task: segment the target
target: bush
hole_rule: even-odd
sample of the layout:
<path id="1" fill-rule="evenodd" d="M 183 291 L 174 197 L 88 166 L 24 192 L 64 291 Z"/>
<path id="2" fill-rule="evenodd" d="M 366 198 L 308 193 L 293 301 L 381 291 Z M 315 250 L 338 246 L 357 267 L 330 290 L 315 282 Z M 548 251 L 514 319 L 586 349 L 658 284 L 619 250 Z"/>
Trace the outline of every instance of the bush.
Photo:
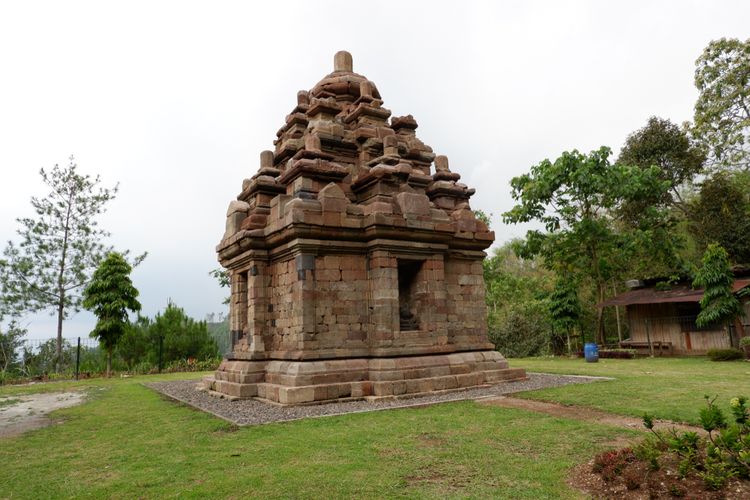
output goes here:
<path id="1" fill-rule="evenodd" d="M 746 337 L 744 337 L 739 341 L 739 345 L 741 348 L 746 347 L 750 347 L 750 336 Z"/>
<path id="2" fill-rule="evenodd" d="M 546 307 L 541 301 L 533 301 L 527 304 L 510 304 L 499 314 L 491 319 L 489 327 L 489 340 L 495 344 L 497 350 L 507 357 L 523 357 L 547 354 L 550 348 L 551 335 L 550 322 Z"/>
<path id="3" fill-rule="evenodd" d="M 728 348 L 726 349 L 711 349 L 707 351 L 707 356 L 713 361 L 729 361 L 736 360 L 744 358 L 744 353 L 738 349 L 732 348 Z"/>

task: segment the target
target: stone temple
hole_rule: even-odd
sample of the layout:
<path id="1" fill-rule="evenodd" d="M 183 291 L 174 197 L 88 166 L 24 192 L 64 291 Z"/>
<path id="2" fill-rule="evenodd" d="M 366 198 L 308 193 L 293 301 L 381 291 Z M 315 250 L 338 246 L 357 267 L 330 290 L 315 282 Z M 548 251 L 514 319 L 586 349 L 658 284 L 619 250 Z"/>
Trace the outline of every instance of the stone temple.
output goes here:
<path id="1" fill-rule="evenodd" d="M 447 157 L 437 155 L 416 136 L 417 123 L 411 115 L 392 117 L 374 83 L 353 71 L 351 54 L 341 51 L 334 56 L 334 70 L 308 91 L 299 91 L 296 105 L 276 134 L 275 150 L 261 152 L 258 173 L 243 181 L 241 194 L 229 205 L 224 236 L 217 248 L 220 263 L 229 271 L 231 286 L 230 317 L 232 348 L 214 375 L 203 382 L 206 389 L 231 398 L 260 398 L 283 404 L 299 404 L 354 398 L 365 399 L 400 396 L 458 389 L 526 378 L 523 369 L 511 369 L 487 338 L 485 294 L 482 260 L 495 235 L 473 214 L 468 202 L 474 191 L 459 181 L 460 175 L 451 171 Z"/>

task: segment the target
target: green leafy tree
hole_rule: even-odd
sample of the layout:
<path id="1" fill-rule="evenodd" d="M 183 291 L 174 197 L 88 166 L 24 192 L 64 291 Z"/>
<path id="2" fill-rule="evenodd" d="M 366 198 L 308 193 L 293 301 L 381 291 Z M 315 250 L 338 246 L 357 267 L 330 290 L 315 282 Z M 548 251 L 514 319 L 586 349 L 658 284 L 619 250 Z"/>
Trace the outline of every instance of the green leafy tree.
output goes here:
<path id="1" fill-rule="evenodd" d="M 493 255 L 484 260 L 484 270 L 488 311 L 488 327 L 490 340 L 495 344 L 496 348 L 506 356 L 526 356 L 543 354 L 554 348 L 547 304 L 547 297 L 551 287 L 552 273 L 541 265 L 540 259 L 536 258 L 525 259 L 518 256 L 513 249 L 518 240 L 513 240 L 494 250 Z"/>
<path id="2" fill-rule="evenodd" d="M 178 307 L 170 302 L 162 314 L 157 314 L 149 328 L 149 334 L 154 340 L 154 345 L 158 345 L 159 337 L 163 343 L 163 361 L 167 362 L 192 358 L 201 360 L 212 357 L 216 357 L 218 353 L 217 345 L 210 335 L 205 321 L 196 321 L 186 315 L 183 309 Z"/>
<path id="3" fill-rule="evenodd" d="M 748 174 L 732 174 L 724 172 L 718 172 L 703 182 L 698 195 L 689 203 L 689 230 L 696 240 L 700 250 L 706 249 L 710 243 L 717 243 L 724 248 L 733 262 L 744 264 L 750 263 L 750 198 L 748 189 L 743 180 Z"/>
<path id="4" fill-rule="evenodd" d="M 97 338 L 107 352 L 107 376 L 110 376 L 111 368 L 112 352 L 129 325 L 128 318 L 128 311 L 136 312 L 141 309 L 141 305 L 137 299 L 139 291 L 133 286 L 130 276 L 132 268 L 123 255 L 115 252 L 110 252 L 94 273 L 90 282 L 83 292 L 83 306 L 94 313 L 98 319 L 91 336 Z"/>
<path id="5" fill-rule="evenodd" d="M 669 190 L 653 193 L 660 196 L 649 199 L 636 199 L 624 204 L 622 212 L 629 220 L 639 220 L 644 209 L 652 205 L 674 206 L 684 213 L 687 211 L 679 188 L 702 171 L 706 157 L 702 149 L 690 139 L 687 133 L 669 120 L 654 117 L 649 118 L 647 125 L 629 135 L 617 161 L 621 164 L 639 167 L 643 169 L 655 166 L 659 168 L 659 179 L 668 182 Z"/>
<path id="6" fill-rule="evenodd" d="M 512 196 L 519 203 L 503 215 L 505 223 L 541 222 L 546 231 L 528 230 L 525 242 L 518 247 L 522 257 L 540 255 L 550 270 L 570 272 L 579 282 L 588 279 L 596 290 L 596 301 L 604 301 L 607 282 L 625 267 L 629 256 L 635 252 L 637 246 L 650 244 L 649 231 L 656 225 L 668 226 L 669 222 L 658 208 L 651 206 L 644 210 L 642 223 L 627 234 L 619 232 L 613 222 L 613 214 L 625 203 L 634 199 L 655 197 L 669 189 L 668 182 L 661 180 L 658 167 L 643 168 L 614 164 L 609 161 L 610 149 L 603 147 L 586 155 L 577 151 L 565 152 L 554 162 L 545 160 L 531 168 L 530 173 L 511 179 Z M 600 309 L 597 313 L 596 329 L 598 341 L 604 343 L 604 330 Z"/>
<path id="7" fill-rule="evenodd" d="M 554 289 L 550 295 L 549 305 L 550 313 L 553 323 L 557 329 L 565 332 L 568 352 L 571 353 L 571 333 L 580 322 L 581 314 L 581 306 L 578 294 L 578 286 L 575 282 L 575 280 L 571 275 L 560 274 L 556 280 Z"/>
<path id="8" fill-rule="evenodd" d="M 101 242 L 110 234 L 98 227 L 96 219 L 105 209 L 106 204 L 113 199 L 117 191 L 117 186 L 111 189 L 101 187 L 99 177 L 93 178 L 78 173 L 73 157 L 65 168 L 56 165 L 50 170 L 40 169 L 40 176 L 51 191 L 43 198 L 31 197 L 31 203 L 36 217 L 16 219 L 21 226 L 17 232 L 21 239 L 19 244 L 9 241 L 4 251 L 4 259 L 0 259 L 0 300 L 5 308 L 16 313 L 48 310 L 57 317 L 56 355 L 60 358 L 62 351 L 63 322 L 70 314 L 80 310 L 82 289 L 88 282 L 92 273 L 111 249 Z M 145 254 L 135 260 L 136 264 L 144 258 Z"/>
<path id="9" fill-rule="evenodd" d="M 736 39 L 721 38 L 710 42 L 696 62 L 695 85 L 701 93 L 695 105 L 694 128 L 694 136 L 704 144 L 710 153 L 709 160 L 717 167 L 750 170 L 750 39 L 743 41 Z"/>
<path id="10" fill-rule="evenodd" d="M 733 292 L 734 277 L 731 269 L 727 252 L 719 244 L 713 243 L 707 247 L 702 260 L 702 265 L 698 271 L 694 280 L 693 285 L 704 289 L 704 294 L 700 302 L 701 310 L 696 319 L 696 324 L 701 327 L 719 323 L 729 323 L 740 317 L 742 313 L 742 307 L 740 302 Z"/>

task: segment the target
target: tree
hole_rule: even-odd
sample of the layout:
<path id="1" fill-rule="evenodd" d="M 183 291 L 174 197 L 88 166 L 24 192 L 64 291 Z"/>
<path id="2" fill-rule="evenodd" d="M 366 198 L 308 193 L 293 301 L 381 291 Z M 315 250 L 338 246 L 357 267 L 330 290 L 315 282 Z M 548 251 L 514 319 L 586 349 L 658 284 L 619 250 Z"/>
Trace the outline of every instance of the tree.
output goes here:
<path id="1" fill-rule="evenodd" d="M 581 315 L 581 306 L 578 294 L 578 287 L 571 275 L 560 274 L 555 283 L 555 287 L 550 296 L 549 307 L 552 320 L 556 328 L 565 332 L 568 352 L 571 353 L 571 346 L 570 333 L 579 323 Z"/>
<path id="2" fill-rule="evenodd" d="M 525 242 L 518 247 L 522 257 L 541 255 L 546 266 L 551 270 L 571 273 L 577 280 L 590 279 L 596 290 L 596 302 L 604 301 L 607 282 L 625 266 L 628 256 L 634 252 L 636 244 L 647 245 L 649 232 L 654 225 L 667 224 L 663 211 L 651 206 L 642 213 L 643 221 L 631 232 L 639 232 L 638 237 L 620 234 L 613 225 L 612 215 L 624 203 L 635 199 L 655 197 L 668 190 L 668 183 L 660 178 L 658 167 L 641 168 L 609 163 L 610 149 L 603 147 L 586 155 L 577 151 L 565 152 L 554 162 L 546 160 L 532 167 L 530 173 L 511 179 L 512 195 L 519 203 L 503 215 L 505 223 L 541 222 L 547 231 L 528 230 Z M 603 343 L 604 335 L 601 308 L 597 314 L 598 341 Z"/>
<path id="3" fill-rule="evenodd" d="M 21 226 L 17 233 L 22 239 L 19 245 L 9 241 L 4 251 L 4 259 L 0 260 L 0 291 L 6 307 L 16 312 L 49 310 L 57 316 L 56 356 L 61 358 L 63 322 L 72 312 L 80 311 L 82 289 L 87 283 L 92 272 L 111 249 L 101 242 L 110 234 L 98 227 L 96 217 L 103 212 L 107 203 L 115 197 L 117 186 L 110 189 L 99 187 L 100 179 L 77 173 L 77 167 L 72 156 L 67 167 L 54 166 L 49 172 L 42 168 L 40 172 L 43 181 L 50 189 L 50 193 L 42 198 L 32 197 L 31 201 L 36 217 L 16 219 Z"/>
<path id="4" fill-rule="evenodd" d="M 742 307 L 740 302 L 733 292 L 734 277 L 731 270 L 727 252 L 719 244 L 713 243 L 708 246 L 703 256 L 702 265 L 695 277 L 693 285 L 704 289 L 704 294 L 700 302 L 701 310 L 696 319 L 697 326 L 702 327 L 718 323 L 729 323 L 742 316 Z"/>
<path id="5" fill-rule="evenodd" d="M 696 174 L 702 171 L 705 160 L 705 152 L 689 138 L 686 132 L 670 121 L 653 116 L 648 121 L 647 125 L 629 135 L 617 161 L 619 164 L 635 166 L 643 169 L 655 166 L 659 168 L 659 179 L 669 182 L 669 191 L 661 193 L 661 198 L 634 200 L 623 206 L 627 218 L 637 220 L 645 207 L 652 205 L 674 206 L 685 213 L 686 209 L 680 191 L 680 187 L 694 178 Z"/>
<path id="6" fill-rule="evenodd" d="M 5 332 L 0 331 L 0 373 L 7 373 L 13 369 L 17 363 L 19 350 L 23 344 L 23 338 L 26 334 L 26 330 L 20 326 L 16 320 L 11 320 Z"/>
<path id="7" fill-rule="evenodd" d="M 693 134 L 703 143 L 710 153 L 709 159 L 712 164 L 721 168 L 733 168 L 750 171 L 750 39 L 744 41 L 722 38 L 710 42 L 696 62 L 695 85 L 701 93 L 695 105 L 694 128 Z"/>
<path id="8" fill-rule="evenodd" d="M 133 286 L 130 276 L 132 268 L 123 255 L 115 252 L 110 252 L 93 274 L 91 281 L 83 292 L 83 306 L 94 313 L 98 320 L 90 336 L 97 338 L 108 354 L 107 363 L 107 376 L 110 376 L 112 353 L 114 348 L 128 326 L 128 311 L 136 312 L 141 310 L 141 305 L 137 299 L 139 291 Z"/>
<path id="9" fill-rule="evenodd" d="M 711 243 L 718 243 L 727 253 L 731 261 L 742 264 L 750 264 L 750 199 L 744 177 L 748 177 L 748 174 L 717 172 L 702 183 L 698 196 L 689 203 L 689 231 L 695 238 L 699 248 L 704 251 Z"/>
<path id="10" fill-rule="evenodd" d="M 205 321 L 196 321 L 185 314 L 184 310 L 170 302 L 162 315 L 157 313 L 149 328 L 149 334 L 154 341 L 154 345 L 158 345 L 158 339 L 162 338 L 163 346 L 163 360 L 166 362 L 191 358 L 202 359 L 218 356 L 218 349 L 216 344 L 209 334 Z"/>
<path id="11" fill-rule="evenodd" d="M 136 321 L 129 323 L 117 344 L 117 352 L 122 359 L 129 370 L 131 370 L 139 363 L 147 361 L 155 362 L 155 356 L 151 356 L 149 361 L 149 355 L 154 349 L 153 343 L 149 336 L 148 332 L 151 322 L 147 317 L 138 315 Z"/>

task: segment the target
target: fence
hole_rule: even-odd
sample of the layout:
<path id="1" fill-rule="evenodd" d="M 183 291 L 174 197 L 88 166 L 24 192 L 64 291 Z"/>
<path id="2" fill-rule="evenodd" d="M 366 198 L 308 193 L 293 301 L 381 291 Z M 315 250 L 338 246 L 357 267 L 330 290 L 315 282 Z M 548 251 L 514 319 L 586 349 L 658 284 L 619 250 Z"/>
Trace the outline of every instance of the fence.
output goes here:
<path id="1" fill-rule="evenodd" d="M 10 344 L 0 339 L 0 384 L 28 380 L 43 380 L 57 378 L 86 378 L 106 372 L 108 353 L 97 340 L 89 337 L 63 338 L 58 355 L 56 338 L 44 339 L 17 339 Z M 210 335 L 172 335 L 130 337 L 124 336 L 113 350 L 111 362 L 113 372 L 142 373 L 160 373 L 164 371 L 201 371 L 214 369 L 220 361 L 219 343 Z"/>

